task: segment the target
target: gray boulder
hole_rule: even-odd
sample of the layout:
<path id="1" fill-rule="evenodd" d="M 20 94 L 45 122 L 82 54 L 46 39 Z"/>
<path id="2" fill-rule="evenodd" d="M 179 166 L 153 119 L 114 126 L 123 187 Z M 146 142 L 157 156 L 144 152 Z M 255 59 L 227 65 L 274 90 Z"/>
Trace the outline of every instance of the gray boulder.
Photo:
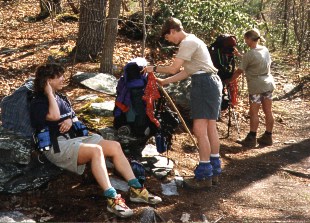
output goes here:
<path id="1" fill-rule="evenodd" d="M 48 182 L 60 174 L 63 171 L 42 157 L 39 161 L 38 155 L 34 153 L 33 145 L 30 140 L 11 132 L 4 129 L 0 125 L 0 193 L 18 193 L 29 190 L 33 190 L 40 187 Z"/>
<path id="2" fill-rule="evenodd" d="M 73 74 L 72 80 L 77 83 L 79 83 L 91 89 L 104 93 L 111 95 L 116 95 L 116 92 L 117 80 L 114 76 L 110 74 L 98 73 L 91 73 L 79 72 L 74 75 Z"/>

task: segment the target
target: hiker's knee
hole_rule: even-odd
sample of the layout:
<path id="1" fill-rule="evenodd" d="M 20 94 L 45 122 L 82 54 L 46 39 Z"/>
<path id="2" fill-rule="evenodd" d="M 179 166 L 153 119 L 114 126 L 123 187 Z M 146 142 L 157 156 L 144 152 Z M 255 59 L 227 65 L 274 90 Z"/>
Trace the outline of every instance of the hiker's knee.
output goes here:
<path id="1" fill-rule="evenodd" d="M 123 153 L 120 142 L 108 140 L 104 140 L 99 144 L 102 146 L 104 155 L 110 157 L 121 155 Z"/>
<path id="2" fill-rule="evenodd" d="M 105 156 L 104 155 L 102 149 L 103 148 L 99 145 L 93 145 L 91 148 L 91 152 L 92 158 L 97 157 Z"/>

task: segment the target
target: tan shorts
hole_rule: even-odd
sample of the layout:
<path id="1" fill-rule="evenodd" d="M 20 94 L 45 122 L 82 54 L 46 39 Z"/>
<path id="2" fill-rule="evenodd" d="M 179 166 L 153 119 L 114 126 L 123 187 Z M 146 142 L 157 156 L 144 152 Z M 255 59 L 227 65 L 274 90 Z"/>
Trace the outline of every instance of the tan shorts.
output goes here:
<path id="1" fill-rule="evenodd" d="M 54 151 L 52 147 L 49 151 L 44 152 L 45 155 L 48 160 L 57 166 L 66 170 L 82 175 L 85 169 L 85 164 L 81 165 L 77 165 L 78 155 L 79 150 L 81 143 L 97 144 L 103 139 L 101 135 L 96 134 L 92 134 L 92 135 L 70 139 L 66 139 L 65 137 L 61 136 L 57 138 L 59 146 L 60 152 L 61 153 L 54 153 Z"/>

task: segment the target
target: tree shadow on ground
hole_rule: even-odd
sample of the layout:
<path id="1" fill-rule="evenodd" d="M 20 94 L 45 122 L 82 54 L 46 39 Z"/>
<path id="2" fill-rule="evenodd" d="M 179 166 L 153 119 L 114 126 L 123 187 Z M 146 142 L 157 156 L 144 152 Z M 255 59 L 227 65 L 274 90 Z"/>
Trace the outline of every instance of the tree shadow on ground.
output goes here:
<path id="1" fill-rule="evenodd" d="M 250 186 L 253 182 L 257 182 L 267 178 L 273 175 L 278 171 L 284 170 L 284 167 L 292 164 L 296 164 L 309 157 L 310 157 L 310 139 L 307 139 L 298 143 L 286 146 L 275 151 L 273 151 L 243 159 L 235 158 L 229 158 L 225 156 L 233 151 L 235 155 L 245 150 L 245 148 L 239 147 L 233 147 L 223 146 L 221 152 L 222 158 L 228 160 L 228 164 L 224 166 L 223 171 L 219 185 L 213 186 L 210 190 L 194 191 L 188 191 L 184 188 L 182 193 L 191 193 L 191 201 L 183 201 L 179 203 L 176 203 L 173 209 L 169 209 L 164 215 L 173 216 L 174 212 L 178 213 L 180 209 L 184 209 L 183 202 L 189 202 L 189 206 L 193 201 L 193 204 L 200 207 L 201 213 L 205 210 L 212 210 L 216 209 L 221 210 L 220 204 L 221 200 L 232 196 L 236 193 Z M 195 197 L 206 196 L 206 202 L 202 204 L 195 203 Z M 306 212 L 304 216 L 299 215 L 297 219 L 306 219 Z M 186 212 L 193 210 L 184 210 Z"/>

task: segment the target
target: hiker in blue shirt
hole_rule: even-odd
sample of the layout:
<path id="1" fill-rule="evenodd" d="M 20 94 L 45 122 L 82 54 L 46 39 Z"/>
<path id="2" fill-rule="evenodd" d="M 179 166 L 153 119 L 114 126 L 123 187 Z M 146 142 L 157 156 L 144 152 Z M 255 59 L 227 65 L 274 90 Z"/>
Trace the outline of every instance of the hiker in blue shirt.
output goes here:
<path id="1" fill-rule="evenodd" d="M 31 103 L 31 123 L 38 133 L 43 128 L 48 127 L 50 133 L 52 144 L 52 148 L 43 152 L 47 159 L 59 167 L 81 175 L 84 172 L 86 163 L 91 163 L 91 170 L 96 180 L 104 192 L 103 193 L 107 200 L 107 210 L 121 217 L 128 217 L 133 215 L 133 211 L 125 204 L 125 202 L 112 186 L 108 174 L 105 161 L 106 156 L 111 158 L 117 171 L 127 180 L 130 187 L 130 200 L 134 202 L 139 202 L 153 204 L 161 202 L 161 198 L 150 194 L 139 182 L 135 176 L 129 163 L 123 152 L 119 142 L 103 139 L 99 134 L 92 134 L 80 137 L 76 137 L 72 134 L 73 128 L 73 124 L 76 120 L 75 114 L 70 104 L 66 99 L 57 92 L 62 89 L 64 85 L 64 68 L 57 64 L 44 64 L 37 67 L 35 75 L 34 86 L 34 98 Z"/>
<path id="2" fill-rule="evenodd" d="M 165 79 L 157 78 L 157 82 L 162 85 L 166 85 L 172 83 L 191 77 L 191 92 L 190 96 L 191 114 L 193 121 L 193 132 L 198 141 L 199 153 L 199 163 L 194 172 L 195 176 L 194 179 L 206 183 L 206 186 L 211 186 L 212 182 L 217 182 L 221 171 L 221 162 L 219 156 L 220 145 L 219 138 L 216 126 L 216 121 L 219 117 L 221 101 L 222 83 L 212 62 L 210 54 L 205 43 L 194 35 L 185 32 L 180 20 L 171 17 L 164 22 L 160 35 L 170 42 L 179 46 L 178 52 L 172 64 L 168 66 L 150 66 L 146 67 L 146 72 L 158 72 L 173 75 Z"/>

